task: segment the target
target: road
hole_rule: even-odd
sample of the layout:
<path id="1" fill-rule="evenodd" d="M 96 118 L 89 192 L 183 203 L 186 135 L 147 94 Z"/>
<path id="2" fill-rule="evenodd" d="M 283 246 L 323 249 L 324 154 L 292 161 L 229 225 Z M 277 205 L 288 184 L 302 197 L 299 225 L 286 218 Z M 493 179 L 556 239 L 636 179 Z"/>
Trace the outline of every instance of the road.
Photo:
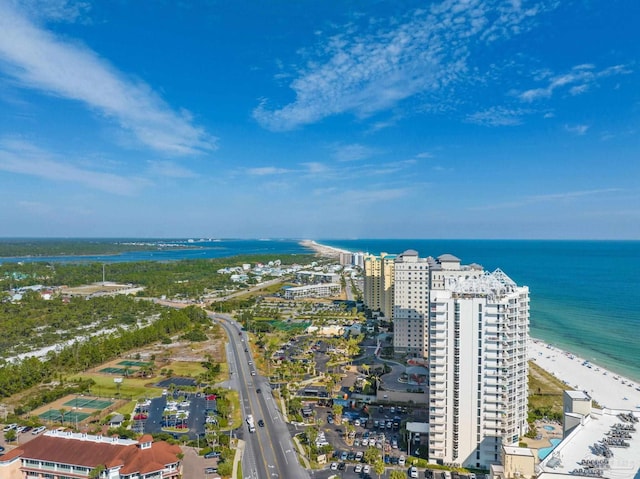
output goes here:
<path id="1" fill-rule="evenodd" d="M 250 414 L 254 416 L 257 432 L 250 434 L 245 421 L 243 421 L 246 443 L 242 467 L 244 479 L 289 478 L 310 478 L 309 473 L 299 464 L 288 428 L 273 398 L 268 381 L 257 373 L 249 351 L 245 352 L 247 337 L 238 323 L 228 316 L 220 314 L 208 313 L 211 318 L 223 327 L 229 339 L 227 347 L 227 359 L 231 377 L 228 385 L 239 392 L 242 410 L 243 420 Z M 264 428 L 258 425 L 259 420 L 264 420 Z M 256 392 L 259 388 L 261 393 Z"/>

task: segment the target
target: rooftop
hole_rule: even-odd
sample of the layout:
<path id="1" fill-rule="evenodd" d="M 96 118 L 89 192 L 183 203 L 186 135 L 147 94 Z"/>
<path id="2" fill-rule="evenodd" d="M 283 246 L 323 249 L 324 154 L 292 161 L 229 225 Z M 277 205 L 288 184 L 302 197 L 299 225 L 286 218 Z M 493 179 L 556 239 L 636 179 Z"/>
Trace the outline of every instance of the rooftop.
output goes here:
<path id="1" fill-rule="evenodd" d="M 557 446 L 555 450 L 540 463 L 539 469 L 542 474 L 537 478 L 544 479 L 552 473 L 554 478 L 559 474 L 586 476 L 587 474 L 576 474 L 575 471 L 586 467 L 582 461 L 594 460 L 599 461 L 606 459 L 603 455 L 596 455 L 597 447 L 602 445 L 602 440 L 610 437 L 607 433 L 611 432 L 614 425 L 631 425 L 635 426 L 635 432 L 630 432 L 630 438 L 624 439 L 629 447 L 608 447 L 613 456 L 608 459 L 608 466 L 602 469 L 602 477 L 613 479 L 631 479 L 640 477 L 640 422 L 631 423 L 623 420 L 619 415 L 622 411 L 608 410 L 594 410 L 590 417 L 586 417 L 583 424 L 579 426 Z M 639 420 L 640 416 L 639 412 L 624 412 Z"/>

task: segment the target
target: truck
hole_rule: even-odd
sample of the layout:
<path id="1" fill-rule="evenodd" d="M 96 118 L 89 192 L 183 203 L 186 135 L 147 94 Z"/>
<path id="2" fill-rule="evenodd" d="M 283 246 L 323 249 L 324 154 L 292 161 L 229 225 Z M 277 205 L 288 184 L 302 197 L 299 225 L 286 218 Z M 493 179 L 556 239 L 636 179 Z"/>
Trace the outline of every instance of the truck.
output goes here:
<path id="1" fill-rule="evenodd" d="M 247 416 L 246 420 L 248 427 L 250 433 L 256 432 L 255 431 L 255 425 L 253 416 L 250 414 L 248 415 Z"/>

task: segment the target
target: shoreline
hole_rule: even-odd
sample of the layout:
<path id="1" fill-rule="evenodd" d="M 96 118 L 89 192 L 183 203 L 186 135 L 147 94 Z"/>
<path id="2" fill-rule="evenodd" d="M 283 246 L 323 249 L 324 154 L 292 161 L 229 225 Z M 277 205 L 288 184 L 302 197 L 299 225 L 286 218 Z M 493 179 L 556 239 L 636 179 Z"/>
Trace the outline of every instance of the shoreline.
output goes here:
<path id="1" fill-rule="evenodd" d="M 530 337 L 528 351 L 529 359 L 573 389 L 585 392 L 603 408 L 638 411 L 640 407 L 640 383 L 602 367 L 570 352 L 563 350 L 536 338 Z"/>
<path id="2" fill-rule="evenodd" d="M 318 255 L 330 258 L 334 258 L 339 257 L 341 253 L 349 254 L 353 254 L 350 251 L 321 244 L 313 240 L 306 239 L 299 242 L 300 245 L 306 248 L 313 250 Z"/>

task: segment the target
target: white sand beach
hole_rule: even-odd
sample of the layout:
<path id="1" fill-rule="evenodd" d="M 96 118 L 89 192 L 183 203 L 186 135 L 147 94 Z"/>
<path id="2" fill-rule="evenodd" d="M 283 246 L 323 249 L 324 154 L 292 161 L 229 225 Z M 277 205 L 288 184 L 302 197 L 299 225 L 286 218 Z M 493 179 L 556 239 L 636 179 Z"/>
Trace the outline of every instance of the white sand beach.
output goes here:
<path id="1" fill-rule="evenodd" d="M 586 391 L 600 406 L 612 409 L 616 409 L 640 411 L 640 383 L 636 382 L 605 369 L 584 359 L 536 339 L 532 338 L 529 345 L 529 356 L 537 364 L 576 390 Z"/>
<path id="2" fill-rule="evenodd" d="M 318 254 L 324 256 L 333 258 L 338 257 L 342 253 L 350 253 L 350 251 L 325 245 L 320 244 L 315 241 L 311 240 L 303 240 L 298 243 L 302 246 L 312 249 Z"/>

